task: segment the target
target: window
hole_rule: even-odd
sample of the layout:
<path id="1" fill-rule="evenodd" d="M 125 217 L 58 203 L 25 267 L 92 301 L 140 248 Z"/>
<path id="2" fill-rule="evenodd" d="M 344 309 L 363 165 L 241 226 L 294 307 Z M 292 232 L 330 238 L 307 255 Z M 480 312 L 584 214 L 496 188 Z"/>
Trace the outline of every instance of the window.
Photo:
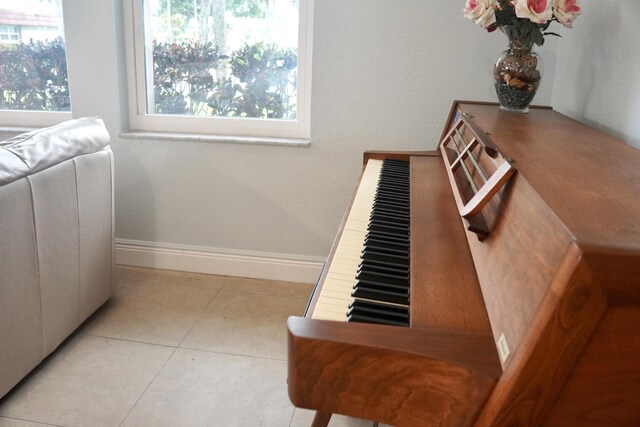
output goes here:
<path id="1" fill-rule="evenodd" d="M 129 32 L 128 58 L 129 82 L 136 90 L 130 90 L 130 122 L 132 130 L 265 137 L 309 138 L 309 119 L 311 20 L 312 0 L 129 0 L 126 27 Z"/>
<path id="2" fill-rule="evenodd" d="M 69 95 L 61 0 L 22 0 L 18 2 L 11 0 L 0 0 L 0 124 L 4 126 L 40 126 L 53 124 L 71 118 L 71 108 Z"/>
<path id="3" fill-rule="evenodd" d="M 0 25 L 0 42 L 17 43 L 20 39 L 19 31 L 17 26 Z"/>

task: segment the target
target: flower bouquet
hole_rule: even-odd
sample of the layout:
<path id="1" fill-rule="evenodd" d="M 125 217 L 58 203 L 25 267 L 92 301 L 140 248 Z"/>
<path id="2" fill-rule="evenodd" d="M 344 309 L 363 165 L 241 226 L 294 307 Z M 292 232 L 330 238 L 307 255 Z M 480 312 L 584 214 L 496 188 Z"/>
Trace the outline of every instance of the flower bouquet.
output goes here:
<path id="1" fill-rule="evenodd" d="M 494 82 L 501 109 L 522 112 L 526 112 L 539 86 L 541 78 L 537 55 L 532 51 L 533 45 L 543 46 L 546 35 L 559 36 L 557 33 L 548 31 L 549 26 L 555 21 L 569 28 L 581 11 L 579 0 L 467 0 L 463 15 L 491 33 L 498 28 L 509 37 L 509 48 L 494 66 Z"/>

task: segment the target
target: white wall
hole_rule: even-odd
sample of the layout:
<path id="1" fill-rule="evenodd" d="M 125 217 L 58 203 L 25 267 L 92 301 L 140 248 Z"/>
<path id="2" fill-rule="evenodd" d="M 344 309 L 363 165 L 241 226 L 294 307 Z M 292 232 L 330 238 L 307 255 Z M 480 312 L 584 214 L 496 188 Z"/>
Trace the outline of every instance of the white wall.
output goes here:
<path id="1" fill-rule="evenodd" d="M 552 104 L 555 109 L 580 121 L 598 128 L 630 144 L 640 148 L 640 48 L 638 44 L 640 40 L 640 26 L 637 21 L 640 16 L 640 3 L 636 0 L 603 0 L 599 1 L 583 2 L 583 14 L 575 21 L 573 29 L 564 32 L 565 36 L 558 46 L 558 54 L 553 91 Z"/>
<path id="2" fill-rule="evenodd" d="M 235 252 L 247 251 L 302 260 L 321 260 L 327 255 L 361 168 L 362 152 L 369 149 L 399 150 L 434 149 L 453 99 L 495 100 L 491 78 L 491 65 L 508 43 L 501 33 L 488 34 L 462 16 L 463 0 L 442 2 L 415 0 L 315 0 L 312 118 L 312 145 L 308 148 L 295 148 L 178 141 L 144 141 L 119 138 L 120 130 L 126 130 L 126 84 L 122 59 L 121 0 L 64 0 L 71 92 L 81 96 L 73 106 L 73 116 L 102 115 L 112 136 L 116 167 L 116 236 L 120 239 Z M 540 52 L 545 61 L 546 81 L 553 81 L 555 41 L 549 41 Z M 544 83 L 535 103 L 550 104 L 551 84 Z"/>

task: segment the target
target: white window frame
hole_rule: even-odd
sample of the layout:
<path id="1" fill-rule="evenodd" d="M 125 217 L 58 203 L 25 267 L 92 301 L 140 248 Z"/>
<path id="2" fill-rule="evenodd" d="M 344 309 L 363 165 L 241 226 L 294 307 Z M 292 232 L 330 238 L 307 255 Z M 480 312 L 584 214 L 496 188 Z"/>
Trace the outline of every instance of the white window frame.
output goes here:
<path id="1" fill-rule="evenodd" d="M 297 119 L 293 120 L 242 118 L 161 114 L 147 114 L 146 109 L 146 96 L 145 56 L 142 9 L 144 0 L 125 0 L 125 30 L 127 81 L 129 85 L 129 131 L 175 133 L 270 138 L 310 138 L 310 110 L 313 19 L 313 0 L 299 0 L 298 55 Z"/>
<path id="2" fill-rule="evenodd" d="M 19 43 L 21 38 L 20 35 L 20 31 L 19 27 L 15 25 L 10 25 L 4 24 L 0 26 L 0 42 L 5 43 Z M 6 40 L 2 39 L 2 36 L 7 36 Z M 12 36 L 17 36 L 14 40 Z M 15 32 L 10 30 L 15 29 Z"/>
<path id="3" fill-rule="evenodd" d="M 61 111 L 43 111 L 21 110 L 0 110 L 0 129 L 5 128 L 10 129 L 14 127 L 19 128 L 34 128 L 46 126 L 51 126 L 72 119 L 72 113 L 69 111 L 59 112 Z"/>

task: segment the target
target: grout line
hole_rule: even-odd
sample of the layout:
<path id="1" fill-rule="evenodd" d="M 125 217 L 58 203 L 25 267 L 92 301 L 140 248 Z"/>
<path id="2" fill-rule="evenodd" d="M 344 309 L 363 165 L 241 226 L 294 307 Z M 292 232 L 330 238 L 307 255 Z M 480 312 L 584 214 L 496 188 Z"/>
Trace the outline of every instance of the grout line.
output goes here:
<path id="1" fill-rule="evenodd" d="M 179 347 L 180 349 L 187 350 L 197 351 L 215 354 L 227 355 L 241 357 L 258 359 L 276 361 L 287 362 L 287 358 L 279 358 L 262 356 L 242 354 L 229 352 L 219 351 L 208 350 L 204 349 L 189 347 Z"/>
<path id="2" fill-rule="evenodd" d="M 178 348 L 175 346 L 173 351 L 158 370 L 151 380 L 139 396 L 134 403 L 129 409 L 118 426 L 122 426 L 123 424 L 144 395 L 157 378 L 166 365 L 176 352 Z"/>
<path id="3" fill-rule="evenodd" d="M 134 343 L 156 346 L 171 348 L 178 348 L 177 345 L 165 344 L 153 342 L 142 341 L 124 338 L 101 335 L 89 332 L 79 332 L 81 334 L 94 337 L 107 339 L 120 341 Z"/>
<path id="4" fill-rule="evenodd" d="M 218 294 L 219 294 L 222 287 L 218 288 L 213 295 L 208 303 L 199 314 L 194 321 L 190 326 L 180 341 L 177 346 L 177 348 L 182 348 L 181 345 L 197 323 L 199 322 L 201 318 L 203 318 L 204 314 L 213 303 L 213 302 Z"/>
<path id="5" fill-rule="evenodd" d="M 28 422 L 28 423 L 32 423 L 44 426 L 59 427 L 65 427 L 61 425 L 48 423 L 37 421 L 26 419 L 8 416 L 0 416 L 0 420 L 5 419 Z"/>

